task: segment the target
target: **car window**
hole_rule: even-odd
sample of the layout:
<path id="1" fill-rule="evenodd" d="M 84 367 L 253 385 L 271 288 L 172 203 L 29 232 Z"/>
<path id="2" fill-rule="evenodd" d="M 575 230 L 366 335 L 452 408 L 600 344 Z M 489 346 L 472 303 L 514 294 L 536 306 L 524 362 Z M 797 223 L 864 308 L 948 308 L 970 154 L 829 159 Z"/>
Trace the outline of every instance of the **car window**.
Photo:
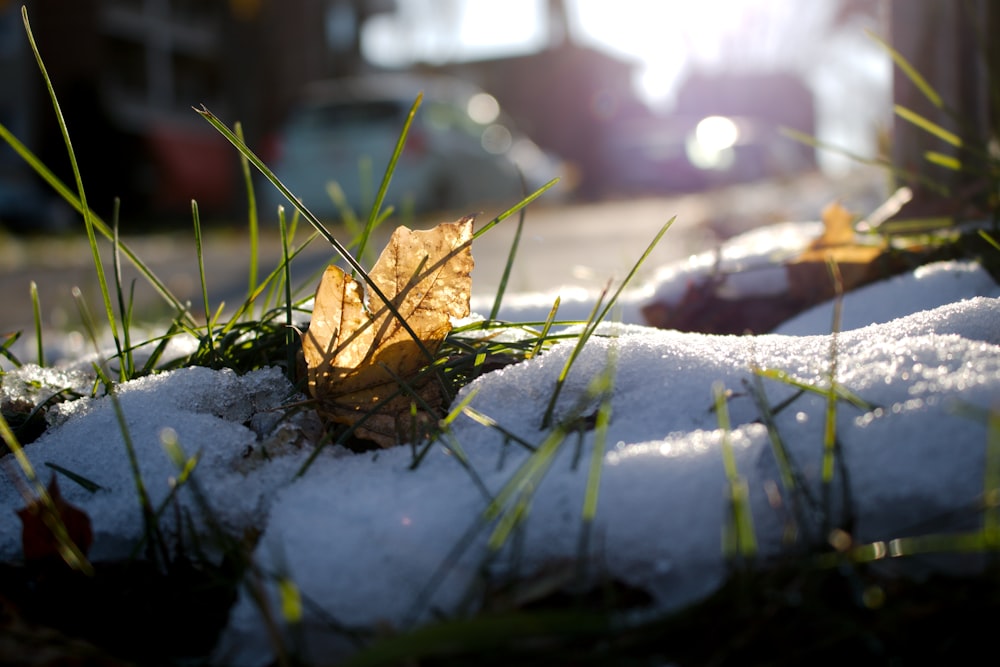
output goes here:
<path id="1" fill-rule="evenodd" d="M 331 104 L 304 108 L 300 111 L 293 124 L 302 128 L 328 129 L 343 128 L 352 128 L 368 125 L 376 125 L 390 123 L 401 124 L 400 119 L 406 113 L 395 101 L 367 101 L 358 102 Z"/>
<path id="2" fill-rule="evenodd" d="M 456 131 L 477 138 L 483 133 L 483 126 L 475 122 L 464 109 L 443 102 L 429 101 L 423 111 L 425 123 L 435 131 Z"/>

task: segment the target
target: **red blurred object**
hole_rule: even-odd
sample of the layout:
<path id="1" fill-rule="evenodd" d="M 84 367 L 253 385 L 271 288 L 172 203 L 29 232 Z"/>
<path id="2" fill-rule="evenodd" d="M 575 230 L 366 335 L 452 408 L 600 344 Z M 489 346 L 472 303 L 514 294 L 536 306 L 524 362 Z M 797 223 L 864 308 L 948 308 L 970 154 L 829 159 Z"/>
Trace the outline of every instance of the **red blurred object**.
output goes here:
<path id="1" fill-rule="evenodd" d="M 160 123 L 151 128 L 148 139 L 155 175 L 153 195 L 153 205 L 160 211 L 190 210 L 191 200 L 196 200 L 201 210 L 226 210 L 233 202 L 235 170 L 238 164 L 238 152 L 216 131 L 199 131 L 185 125 Z"/>
<path id="2" fill-rule="evenodd" d="M 22 523 L 22 546 L 26 563 L 39 563 L 61 560 L 58 541 L 49 525 L 45 520 L 45 509 L 41 501 L 36 500 L 16 512 Z M 63 500 L 54 475 L 48 487 L 48 493 L 63 524 L 69 537 L 85 555 L 93 542 L 93 536 L 90 519 L 86 513 Z"/>

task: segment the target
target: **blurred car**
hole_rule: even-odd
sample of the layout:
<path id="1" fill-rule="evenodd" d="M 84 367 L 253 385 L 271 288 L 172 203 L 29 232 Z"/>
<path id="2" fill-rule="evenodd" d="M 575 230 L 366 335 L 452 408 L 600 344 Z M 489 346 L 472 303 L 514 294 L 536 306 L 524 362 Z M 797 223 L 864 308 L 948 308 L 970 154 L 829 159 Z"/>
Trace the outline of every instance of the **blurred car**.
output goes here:
<path id="1" fill-rule="evenodd" d="M 330 195 L 331 182 L 340 187 L 346 204 L 361 217 L 368 213 L 409 112 L 419 92 L 424 96 L 391 179 L 385 202 L 399 209 L 421 212 L 463 209 L 470 211 L 489 203 L 514 204 L 523 194 L 521 170 L 528 194 L 564 171 L 560 161 L 539 148 L 532 140 L 518 132 L 491 95 L 465 82 L 451 78 L 384 74 L 321 82 L 309 86 L 276 135 L 269 164 L 276 175 L 314 214 L 325 219 L 341 218 L 342 210 Z M 270 183 L 263 183 L 258 191 L 265 211 L 274 211 L 279 204 L 292 208 Z"/>
<path id="2" fill-rule="evenodd" d="M 621 192 L 639 192 L 662 193 L 695 192 L 714 187 L 793 175 L 816 167 L 811 150 L 782 135 L 776 123 L 752 117 L 713 115 L 697 116 L 672 114 L 638 118 L 615 125 L 605 138 L 604 152 L 610 165 L 611 189 Z"/>

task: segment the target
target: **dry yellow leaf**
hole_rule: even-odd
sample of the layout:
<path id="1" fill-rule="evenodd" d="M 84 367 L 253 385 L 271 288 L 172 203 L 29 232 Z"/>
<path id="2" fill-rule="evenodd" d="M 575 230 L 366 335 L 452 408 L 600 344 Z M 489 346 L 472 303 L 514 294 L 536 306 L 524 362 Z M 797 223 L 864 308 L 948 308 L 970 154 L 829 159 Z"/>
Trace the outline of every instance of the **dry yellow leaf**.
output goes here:
<path id="1" fill-rule="evenodd" d="M 355 434 L 387 448 L 406 441 L 415 428 L 422 432 L 424 422 L 437 418 L 423 408 L 438 409 L 443 401 L 442 389 L 430 373 L 421 374 L 452 327 L 452 319 L 468 316 L 470 310 L 473 216 L 451 223 L 441 223 L 432 229 L 414 231 L 400 225 L 393 233 L 388 244 L 368 275 L 416 336 L 416 340 L 372 289 L 365 308 L 362 285 L 336 266 L 327 267 L 317 289 L 311 323 L 301 339 L 307 369 L 309 389 L 321 416 L 330 421 L 357 427 Z M 415 418 L 410 406 L 417 405 Z"/>
<path id="2" fill-rule="evenodd" d="M 881 246 L 857 243 L 851 213 L 838 203 L 834 202 L 826 206 L 822 213 L 824 232 L 797 258 L 786 265 L 789 278 L 790 296 L 811 305 L 833 297 L 837 289 L 830 274 L 828 263 L 832 261 L 837 265 L 840 275 L 840 289 L 848 291 L 876 279 L 881 273 L 876 261 L 885 252 Z"/>
<path id="3" fill-rule="evenodd" d="M 823 209 L 821 218 L 824 228 L 823 235 L 811 244 L 812 249 L 827 247 L 855 244 L 855 232 L 852 213 L 837 202 L 832 202 Z"/>

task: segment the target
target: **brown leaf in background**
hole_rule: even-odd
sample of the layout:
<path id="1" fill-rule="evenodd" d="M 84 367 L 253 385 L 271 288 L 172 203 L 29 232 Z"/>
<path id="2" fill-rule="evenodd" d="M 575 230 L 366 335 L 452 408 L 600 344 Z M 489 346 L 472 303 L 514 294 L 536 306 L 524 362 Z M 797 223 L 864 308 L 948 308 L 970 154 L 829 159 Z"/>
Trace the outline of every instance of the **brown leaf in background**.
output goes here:
<path id="1" fill-rule="evenodd" d="M 318 413 L 329 421 L 349 425 L 358 424 L 356 435 L 388 448 L 405 440 L 412 424 L 411 409 L 413 397 L 399 386 L 403 383 L 433 409 L 441 405 L 443 398 L 440 387 L 430 380 L 430 375 L 419 376 L 451 329 L 451 319 L 468 316 L 470 308 L 472 258 L 471 249 L 473 217 L 467 217 L 453 223 L 442 223 L 429 230 L 415 231 L 399 226 L 368 275 L 419 338 L 419 344 L 372 289 L 365 309 L 362 285 L 335 266 L 327 267 L 317 290 L 311 323 L 302 340 L 310 393 L 316 399 Z M 436 418 L 419 408 L 417 418 L 421 421 Z"/>
<path id="2" fill-rule="evenodd" d="M 833 297 L 837 291 L 827 263 L 836 262 L 842 281 L 841 289 L 845 292 L 884 276 L 886 270 L 875 263 L 884 251 L 882 245 L 870 245 L 859 243 L 856 237 L 851 213 L 838 203 L 834 202 L 826 206 L 821 214 L 825 232 L 797 258 L 786 265 L 791 297 L 812 305 Z"/>

